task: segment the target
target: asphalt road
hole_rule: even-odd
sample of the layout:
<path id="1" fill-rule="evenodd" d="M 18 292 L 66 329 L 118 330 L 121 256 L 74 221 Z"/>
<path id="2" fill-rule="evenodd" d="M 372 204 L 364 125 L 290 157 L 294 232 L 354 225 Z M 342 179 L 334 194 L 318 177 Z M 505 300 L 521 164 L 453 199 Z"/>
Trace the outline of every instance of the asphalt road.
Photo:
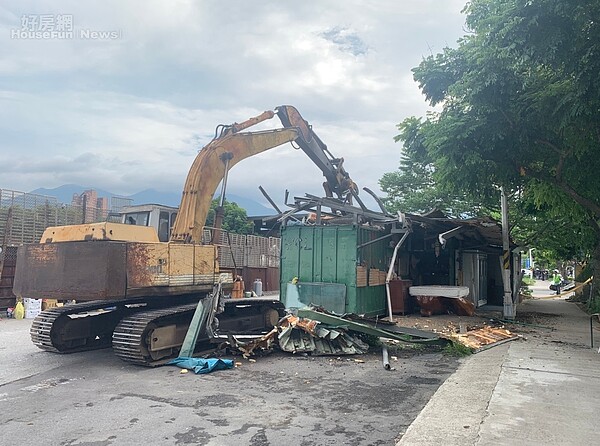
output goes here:
<path id="1" fill-rule="evenodd" d="M 437 352 L 400 351 L 392 364 L 396 370 L 384 371 L 379 352 L 358 357 L 307 357 L 278 353 L 257 359 L 254 363 L 238 358 L 242 365 L 232 370 L 218 371 L 207 375 L 181 374 L 178 368 L 169 366 L 152 369 L 128 365 L 113 356 L 110 349 L 67 355 L 57 355 L 39 350 L 31 344 L 28 333 L 30 320 L 1 319 L 0 327 L 0 444 L 37 445 L 83 445 L 92 446 L 141 444 L 150 445 L 287 445 L 393 445 L 419 413 L 437 389 L 458 366 L 457 360 Z"/>

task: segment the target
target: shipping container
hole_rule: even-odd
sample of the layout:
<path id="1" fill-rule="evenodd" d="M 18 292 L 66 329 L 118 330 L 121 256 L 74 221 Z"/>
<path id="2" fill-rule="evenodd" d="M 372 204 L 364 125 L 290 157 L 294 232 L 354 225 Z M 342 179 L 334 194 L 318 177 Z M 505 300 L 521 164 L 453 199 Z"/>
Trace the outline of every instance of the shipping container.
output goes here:
<path id="1" fill-rule="evenodd" d="M 354 225 L 332 226 L 299 226 L 286 226 L 282 228 L 280 280 L 281 301 L 288 306 L 299 297 L 300 303 L 321 305 L 330 310 L 338 312 L 343 307 L 346 313 L 364 314 L 370 316 L 385 314 L 386 309 L 385 278 L 392 252 L 389 238 L 373 241 L 385 235 L 383 231 L 367 227 Z M 297 277 L 299 293 L 288 297 L 288 284 Z M 330 284 L 340 284 L 345 286 L 345 293 L 338 288 Z"/>

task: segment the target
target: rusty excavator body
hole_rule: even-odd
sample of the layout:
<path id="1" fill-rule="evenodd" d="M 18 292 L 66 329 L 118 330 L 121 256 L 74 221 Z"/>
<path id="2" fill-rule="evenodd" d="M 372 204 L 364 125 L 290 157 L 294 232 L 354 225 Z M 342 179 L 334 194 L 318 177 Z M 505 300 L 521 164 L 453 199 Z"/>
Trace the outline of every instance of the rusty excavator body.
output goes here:
<path id="1" fill-rule="evenodd" d="M 287 143 L 297 144 L 324 173 L 326 195 L 348 200 L 357 194 L 357 188 L 343 167 L 343 159 L 334 157 L 293 106 L 280 106 L 241 123 L 218 126 L 215 138 L 199 151 L 188 173 L 178 213 L 168 242 L 160 242 L 155 228 L 108 222 L 46 228 L 40 243 L 21 246 L 18 251 L 14 290 L 18 297 L 75 300 L 79 303 L 43 310 L 34 320 L 30 331 L 32 340 L 40 349 L 60 353 L 68 353 L 112 346 L 116 355 L 125 361 L 146 366 L 160 365 L 177 356 L 198 302 L 215 293 L 217 289 L 232 290 L 233 274 L 220 270 L 216 243 L 202 244 L 202 235 L 211 202 L 219 183 L 223 184 L 221 208 L 217 210 L 214 231 L 219 231 L 226 182 L 229 169 L 244 159 Z M 223 308 L 217 319 L 219 333 L 223 336 L 230 334 L 258 334 L 268 332 L 284 314 L 284 307 L 277 299 L 221 299 Z M 257 131 L 243 131 L 270 118 L 279 116 L 284 128 Z M 197 351 L 208 346 L 209 338 L 198 339 Z"/>

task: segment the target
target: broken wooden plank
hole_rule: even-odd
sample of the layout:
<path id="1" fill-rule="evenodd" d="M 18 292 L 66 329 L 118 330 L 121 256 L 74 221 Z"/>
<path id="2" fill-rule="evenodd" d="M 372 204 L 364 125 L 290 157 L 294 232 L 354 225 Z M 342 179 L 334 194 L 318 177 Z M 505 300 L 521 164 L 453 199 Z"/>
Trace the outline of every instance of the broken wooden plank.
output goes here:
<path id="1" fill-rule="evenodd" d="M 450 339 L 461 344 L 471 349 L 474 354 L 481 351 L 519 338 L 519 336 L 512 333 L 508 330 L 503 328 L 496 328 L 487 326 L 480 329 L 470 331 L 463 334 L 454 334 L 449 336 Z"/>

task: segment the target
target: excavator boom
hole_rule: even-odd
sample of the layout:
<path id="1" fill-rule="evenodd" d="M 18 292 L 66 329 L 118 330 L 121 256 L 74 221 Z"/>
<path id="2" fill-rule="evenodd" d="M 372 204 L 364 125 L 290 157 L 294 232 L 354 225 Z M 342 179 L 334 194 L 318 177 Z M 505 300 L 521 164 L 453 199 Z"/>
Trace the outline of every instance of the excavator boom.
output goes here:
<path id="1" fill-rule="evenodd" d="M 184 188 L 180 209 L 175 222 L 170 240 L 188 243 L 201 242 L 203 229 L 214 192 L 225 175 L 226 167 L 225 159 L 228 159 L 228 168 L 232 167 L 241 160 L 294 140 L 298 138 L 298 131 L 294 128 L 288 128 L 259 132 L 229 133 L 212 141 L 200 151 L 196 157 L 188 174 Z"/>
<path id="2" fill-rule="evenodd" d="M 276 107 L 277 114 L 285 128 L 297 128 L 300 133 L 300 137 L 295 141 L 298 145 L 307 155 L 321 170 L 326 179 L 324 186 L 327 196 L 332 196 L 334 192 L 341 200 L 352 192 L 357 193 L 358 189 L 351 179 L 349 175 L 343 167 L 344 158 L 335 158 L 329 151 L 326 144 L 319 138 L 307 121 L 304 120 L 296 108 L 288 105 Z"/>
<path id="3" fill-rule="evenodd" d="M 335 194 L 342 199 L 350 193 L 357 193 L 357 188 L 343 167 L 343 158 L 335 158 L 294 106 L 279 106 L 275 110 L 285 128 L 253 132 L 240 132 L 243 130 L 274 117 L 275 111 L 266 111 L 241 123 L 217 127 L 222 130 L 211 142 L 201 149 L 194 161 L 186 179 L 181 202 L 171 236 L 171 241 L 189 243 L 201 243 L 202 233 L 213 196 L 219 183 L 226 178 L 228 169 L 244 159 L 289 142 L 295 142 L 321 170 L 326 179 L 324 185 L 327 197 Z"/>

